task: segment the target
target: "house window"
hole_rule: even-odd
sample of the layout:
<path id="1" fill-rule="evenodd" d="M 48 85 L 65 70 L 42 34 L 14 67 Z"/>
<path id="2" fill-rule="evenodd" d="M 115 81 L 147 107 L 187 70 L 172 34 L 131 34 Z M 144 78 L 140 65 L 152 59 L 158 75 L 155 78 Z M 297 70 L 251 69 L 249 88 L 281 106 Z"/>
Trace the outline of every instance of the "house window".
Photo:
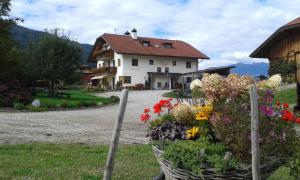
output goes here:
<path id="1" fill-rule="evenodd" d="M 152 65 L 154 65 L 154 60 L 149 60 L 149 64 Z"/>
<path id="2" fill-rule="evenodd" d="M 191 77 L 187 77 L 186 80 L 187 84 L 188 83 L 192 82 L 192 78 Z"/>
<path id="3" fill-rule="evenodd" d="M 142 44 L 143 46 L 148 47 L 150 46 L 150 42 L 148 41 L 143 41 Z"/>
<path id="4" fill-rule="evenodd" d="M 121 61 L 122 60 L 118 59 L 118 64 L 119 68 L 121 65 Z"/>
<path id="5" fill-rule="evenodd" d="M 124 76 L 124 83 L 127 84 L 131 84 L 131 76 Z"/>
<path id="6" fill-rule="evenodd" d="M 164 46 L 166 48 L 172 48 L 172 43 L 165 43 Z"/>
<path id="7" fill-rule="evenodd" d="M 191 62 L 189 61 L 187 62 L 186 63 L 186 68 L 191 68 Z"/>
<path id="8" fill-rule="evenodd" d="M 157 72 L 161 72 L 161 67 L 157 67 Z"/>
<path id="9" fill-rule="evenodd" d="M 157 88 L 160 89 L 161 89 L 162 85 L 162 83 L 161 82 L 157 82 Z"/>
<path id="10" fill-rule="evenodd" d="M 138 59 L 132 59 L 132 66 L 138 66 Z"/>
<path id="11" fill-rule="evenodd" d="M 165 72 L 168 73 L 169 71 L 169 67 L 165 67 Z"/>
<path id="12" fill-rule="evenodd" d="M 176 61 L 172 61 L 172 65 L 175 66 L 176 66 Z"/>
<path id="13" fill-rule="evenodd" d="M 108 63 L 108 67 L 112 66 L 110 65 L 110 61 L 106 62 Z"/>
<path id="14" fill-rule="evenodd" d="M 167 82 L 165 82 L 165 88 L 169 88 L 169 83 Z"/>
<path id="15" fill-rule="evenodd" d="M 111 61 L 113 62 L 113 67 L 115 67 L 115 60 Z"/>

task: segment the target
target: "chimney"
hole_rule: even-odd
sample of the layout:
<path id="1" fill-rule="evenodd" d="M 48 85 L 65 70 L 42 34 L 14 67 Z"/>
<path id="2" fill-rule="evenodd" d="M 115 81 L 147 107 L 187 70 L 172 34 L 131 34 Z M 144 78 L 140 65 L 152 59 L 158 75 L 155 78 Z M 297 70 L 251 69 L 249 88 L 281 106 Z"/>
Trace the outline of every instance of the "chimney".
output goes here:
<path id="1" fill-rule="evenodd" d="M 130 34 L 127 30 L 124 34 L 124 35 L 129 36 Z"/>
<path id="2" fill-rule="evenodd" d="M 137 31 L 134 27 L 131 32 L 131 35 L 132 39 L 137 39 Z"/>

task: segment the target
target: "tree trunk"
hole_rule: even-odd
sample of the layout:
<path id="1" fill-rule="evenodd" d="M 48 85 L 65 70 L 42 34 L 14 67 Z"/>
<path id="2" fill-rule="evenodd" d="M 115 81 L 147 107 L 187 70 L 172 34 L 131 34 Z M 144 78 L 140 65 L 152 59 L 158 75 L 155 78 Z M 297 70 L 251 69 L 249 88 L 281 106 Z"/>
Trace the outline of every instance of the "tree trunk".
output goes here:
<path id="1" fill-rule="evenodd" d="M 54 80 L 50 80 L 49 93 L 49 95 L 54 95 L 54 89 L 55 81 Z"/>

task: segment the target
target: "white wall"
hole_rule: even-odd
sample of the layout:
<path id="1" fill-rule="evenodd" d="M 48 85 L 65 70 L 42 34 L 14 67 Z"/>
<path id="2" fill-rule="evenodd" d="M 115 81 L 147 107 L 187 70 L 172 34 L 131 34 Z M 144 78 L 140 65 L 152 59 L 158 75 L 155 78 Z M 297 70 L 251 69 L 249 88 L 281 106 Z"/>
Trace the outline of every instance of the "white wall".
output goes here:
<path id="1" fill-rule="evenodd" d="M 157 72 L 157 67 L 161 67 L 161 72 L 165 72 L 165 67 L 169 67 L 169 72 L 172 73 L 182 73 L 193 72 L 197 70 L 198 63 L 197 59 L 182 58 L 166 57 L 148 56 L 130 55 L 123 55 L 122 62 L 122 71 L 124 72 L 120 73 L 118 71 L 118 75 L 123 76 L 131 76 L 131 81 L 132 85 L 140 83 L 144 84 L 146 80 L 147 78 L 148 80 L 147 73 L 148 72 Z M 132 66 L 132 59 L 138 59 L 138 66 Z M 191 62 L 191 68 L 186 68 L 186 64 L 187 60 Z M 150 65 L 149 62 L 150 59 L 154 60 L 154 65 Z M 172 63 L 175 59 L 176 63 L 176 66 L 173 66 Z"/>
<path id="2" fill-rule="evenodd" d="M 119 54 L 115 52 L 114 54 L 114 58 L 110 60 L 101 58 L 102 57 L 97 57 L 97 67 L 102 67 L 106 62 L 106 65 L 109 60 L 112 67 L 114 60 L 115 62 L 115 67 L 117 67 L 117 72 L 115 82 L 119 81 L 119 76 L 131 76 L 131 84 L 123 84 L 123 86 L 132 86 L 140 83 L 144 84 L 148 77 L 147 72 L 157 72 L 157 67 L 161 67 L 161 72 L 165 72 L 165 67 L 168 67 L 170 73 L 185 73 L 197 71 L 198 63 L 198 59 L 187 58 L 165 57 L 150 56 L 132 55 Z M 153 79 L 153 87 L 157 89 L 157 82 L 161 82 L 163 88 L 166 81 L 167 83 L 167 78 L 164 76 L 159 77 L 155 76 Z M 132 59 L 138 59 L 138 66 L 132 66 Z M 186 68 L 186 64 L 187 60 L 191 62 L 191 68 Z M 149 60 L 153 60 L 155 64 L 151 65 L 149 64 Z M 178 82 L 182 84 L 182 78 L 179 78 Z M 176 66 L 173 66 L 173 61 L 176 61 Z M 120 59 L 120 66 L 118 66 L 118 59 Z M 169 78 L 169 84 L 171 83 Z M 185 78 L 187 77 L 189 76 L 185 76 Z"/>

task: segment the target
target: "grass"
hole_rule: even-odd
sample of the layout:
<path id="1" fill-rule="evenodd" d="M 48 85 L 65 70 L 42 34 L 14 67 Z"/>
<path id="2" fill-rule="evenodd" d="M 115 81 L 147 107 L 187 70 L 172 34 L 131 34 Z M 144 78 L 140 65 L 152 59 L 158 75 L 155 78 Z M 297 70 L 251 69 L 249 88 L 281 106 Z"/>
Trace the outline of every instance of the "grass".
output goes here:
<path id="1" fill-rule="evenodd" d="M 80 102 L 84 102 L 91 103 L 93 102 L 97 104 L 99 103 L 104 104 L 108 104 L 111 102 L 110 98 L 102 97 L 98 97 L 82 91 L 80 90 L 68 90 L 63 92 L 70 94 L 70 98 L 65 97 L 49 97 L 48 94 L 44 93 L 45 94 L 38 94 L 35 98 L 40 100 L 42 104 L 43 104 L 46 106 L 52 106 L 54 107 L 58 105 L 63 105 L 61 104 L 67 103 L 68 105 L 68 107 L 78 107 L 78 105 Z"/>
<path id="2" fill-rule="evenodd" d="M 172 91 L 164 93 L 165 94 L 162 94 L 163 97 L 172 98 L 184 98 L 184 95 L 182 90 L 172 90 Z"/>
<path id="3" fill-rule="evenodd" d="M 91 146 L 87 145 L 48 144 L 5 145 L 0 145 L 0 179 L 102 179 L 103 169 L 104 168 L 108 151 L 108 145 Z M 115 167 L 113 175 L 113 179 L 128 179 L 132 180 L 147 179 L 152 179 L 159 171 L 159 166 L 154 156 L 150 145 L 120 145 L 117 152 L 115 163 Z M 282 167 L 273 174 L 268 180 L 287 179 L 291 180 L 293 179 L 289 174 L 289 168 Z"/>
<path id="4" fill-rule="evenodd" d="M 297 99 L 296 96 L 296 89 L 294 88 L 292 89 L 285 90 L 279 91 L 278 90 L 275 94 L 275 102 L 278 101 L 285 103 L 285 102 L 291 104 L 296 104 Z"/>
<path id="5" fill-rule="evenodd" d="M 48 144 L 29 144 L 27 145 L 0 145 L 0 179 L 102 179 L 103 169 L 105 165 L 108 149 L 107 145 L 92 146 L 84 145 Z M 159 166 L 153 154 L 150 146 L 146 145 L 120 145 L 116 156 L 114 174 L 113 179 L 152 179 L 159 171 Z"/>
<path id="6" fill-rule="evenodd" d="M 41 107 L 34 107 L 30 105 L 24 107 L 24 109 L 30 110 L 33 111 L 43 111 L 51 109 L 63 109 L 70 108 L 85 107 L 101 105 L 105 105 L 118 102 L 120 100 L 116 97 L 109 97 L 111 98 L 103 97 L 99 97 L 95 96 L 83 91 L 79 90 L 67 90 L 63 92 L 69 94 L 70 94 L 70 98 L 65 97 L 67 96 L 59 97 L 49 97 L 47 93 L 41 93 L 37 94 L 34 98 L 40 100 L 41 104 Z M 17 106 L 16 110 L 17 109 L 22 110 L 23 106 Z"/>

